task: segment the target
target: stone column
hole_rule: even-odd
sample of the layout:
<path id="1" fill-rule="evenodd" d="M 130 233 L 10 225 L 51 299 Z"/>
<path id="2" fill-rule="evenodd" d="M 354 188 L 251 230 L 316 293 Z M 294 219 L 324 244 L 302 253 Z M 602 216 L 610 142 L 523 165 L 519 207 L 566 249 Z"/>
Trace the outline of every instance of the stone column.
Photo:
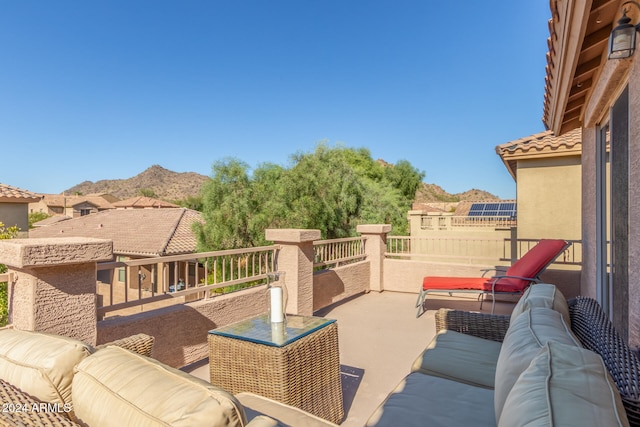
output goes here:
<path id="1" fill-rule="evenodd" d="M 113 254 L 111 240 L 83 238 L 39 238 L 37 239 L 20 239 L 0 240 L 0 263 L 7 265 L 14 279 L 9 285 L 9 302 L 10 322 L 18 329 L 44 332 L 62 335 L 78 339 L 95 346 L 97 335 L 96 279 L 98 261 L 111 261 Z"/>
<path id="2" fill-rule="evenodd" d="M 320 239 L 320 231 L 303 229 L 266 229 L 265 234 L 266 239 L 281 247 L 278 254 L 277 265 L 278 270 L 286 272 L 286 286 L 288 290 L 288 299 L 286 311 L 291 314 L 305 315 L 309 316 L 313 314 L 313 269 L 314 255 L 313 242 Z"/>
<path id="3" fill-rule="evenodd" d="M 391 231 L 391 225 L 387 224 L 375 224 L 371 225 L 358 225 L 357 230 L 362 236 L 366 237 L 365 247 L 365 251 L 370 264 L 370 290 L 379 292 L 384 290 L 383 275 L 384 253 L 385 255 L 387 242 L 386 241 L 387 234 Z"/>

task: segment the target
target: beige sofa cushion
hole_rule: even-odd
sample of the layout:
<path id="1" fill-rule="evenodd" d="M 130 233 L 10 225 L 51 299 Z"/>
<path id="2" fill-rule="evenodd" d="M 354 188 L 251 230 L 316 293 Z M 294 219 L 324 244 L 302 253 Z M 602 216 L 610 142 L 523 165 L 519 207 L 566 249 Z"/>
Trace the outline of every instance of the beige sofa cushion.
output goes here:
<path id="1" fill-rule="evenodd" d="M 501 347 L 501 343 L 449 330 L 445 330 L 437 334 L 424 351 L 415 361 L 412 367 L 412 371 L 446 378 L 476 386 L 488 388 L 494 388 L 496 365 Z"/>
<path id="2" fill-rule="evenodd" d="M 73 405 L 77 419 L 90 426 L 110 427 L 133 426 L 167 426 L 184 427 L 191 426 L 240 427 L 246 424 L 244 411 L 236 399 L 231 395 L 205 381 L 151 359 L 118 347 L 110 346 L 96 352 L 82 361 L 77 367 L 72 386 Z"/>
<path id="3" fill-rule="evenodd" d="M 376 410 L 366 423 L 366 427 L 422 427 L 481 426 L 496 426 L 496 422 L 493 407 L 493 391 L 486 388 L 475 387 L 464 383 L 415 372 L 406 376 L 381 405 Z"/>
<path id="4" fill-rule="evenodd" d="M 264 418 L 265 414 L 270 419 L 274 426 L 283 427 L 296 427 L 300 426 L 311 427 L 337 427 L 337 425 L 328 421 L 306 412 L 298 408 L 264 397 L 252 393 L 244 392 L 236 395 L 236 397 L 244 407 L 248 419 L 251 420 L 250 426 L 253 427 L 253 423 L 261 417 Z M 267 421 L 263 421 L 267 427 Z"/>
<path id="5" fill-rule="evenodd" d="M 15 329 L 1 329 L 0 334 L 0 378 L 8 382 L 41 401 L 45 402 L 71 405 L 71 387 L 75 366 L 91 354 L 93 350 L 90 346 L 78 340 L 61 336 L 29 331 L 23 331 Z"/>
<path id="6" fill-rule="evenodd" d="M 577 426 L 581 427 L 628 426 L 626 414 L 616 387 L 601 359 L 597 354 L 585 349 L 554 342 L 548 342 L 518 379 L 508 396 L 499 423 L 499 427 L 514 427 L 525 426 L 556 427 Z"/>
<path id="7" fill-rule="evenodd" d="M 569 310 L 566 298 L 556 286 L 552 284 L 541 283 L 531 285 L 525 292 L 514 308 L 511 315 L 511 322 L 515 321 L 518 316 L 527 310 L 534 307 L 544 307 L 552 309 L 561 313 L 567 325 L 571 325 Z"/>
<path id="8" fill-rule="evenodd" d="M 542 347 L 549 341 L 554 341 L 573 346 L 580 347 L 582 346 L 564 321 L 564 317 L 558 312 L 549 308 L 531 308 L 520 315 L 510 325 L 503 342 L 496 367 L 495 390 L 495 408 L 496 420 L 500 419 L 505 400 L 521 373 L 526 369 Z"/>

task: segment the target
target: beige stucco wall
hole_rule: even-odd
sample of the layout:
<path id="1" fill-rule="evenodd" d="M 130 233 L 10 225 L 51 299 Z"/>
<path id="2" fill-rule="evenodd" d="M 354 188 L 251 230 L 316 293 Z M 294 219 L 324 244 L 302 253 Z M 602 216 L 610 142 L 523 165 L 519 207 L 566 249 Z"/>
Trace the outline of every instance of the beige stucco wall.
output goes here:
<path id="1" fill-rule="evenodd" d="M 596 170 L 596 128 L 582 129 L 582 189 L 581 193 L 582 197 L 582 275 L 580 293 L 583 295 L 596 298 L 597 294 L 596 285 L 596 182 L 595 178 Z"/>
<path id="2" fill-rule="evenodd" d="M 0 203 L 0 220 L 4 225 L 6 227 L 18 226 L 22 232 L 28 232 L 28 204 L 22 203 Z"/>
<path id="3" fill-rule="evenodd" d="M 579 156 L 568 156 L 548 158 L 519 160 L 517 167 L 518 239 L 559 238 L 573 240 L 579 240 L 581 236 L 581 161 Z"/>
<path id="4" fill-rule="evenodd" d="M 185 366 L 208 357 L 207 337 L 210 330 L 267 312 L 268 296 L 265 285 L 260 287 L 237 292 L 212 299 L 174 306 L 135 315 L 104 320 L 97 323 L 98 344 L 104 343 L 139 333 L 145 333 L 155 337 L 152 357 L 175 367 Z"/>
<path id="5" fill-rule="evenodd" d="M 477 277 L 481 276 L 484 269 L 496 268 L 496 265 L 479 264 L 475 265 L 410 261 L 402 260 L 386 259 L 384 263 L 384 278 L 385 290 L 416 293 L 420 290 L 423 278 L 427 276 Z M 559 266 L 552 266 L 540 275 L 543 282 L 555 284 L 559 288 L 565 297 L 569 298 L 579 295 L 580 277 L 580 270 L 568 270 Z"/>
<path id="6" fill-rule="evenodd" d="M 364 261 L 328 270 L 325 270 L 315 273 L 313 277 L 313 310 L 316 311 L 334 303 L 369 290 L 370 265 L 370 261 Z"/>
<path id="7" fill-rule="evenodd" d="M 628 314 L 629 344 L 634 347 L 640 346 L 640 212 L 637 208 L 640 204 L 640 66 L 637 52 L 631 59 L 618 61 L 609 60 L 604 66 L 598 81 L 594 84 L 596 91 L 587 108 L 588 127 L 583 128 L 583 165 L 582 169 L 583 179 L 582 204 L 583 225 L 582 229 L 583 251 L 583 270 L 581 284 L 581 294 L 596 297 L 596 205 L 597 201 L 595 152 L 596 126 L 606 121 L 610 107 L 616 100 L 624 86 L 628 83 L 629 89 L 629 221 L 628 247 L 629 254 L 629 277 Z M 628 77 L 625 70 L 629 62 Z"/>
<path id="8" fill-rule="evenodd" d="M 629 311 L 630 315 L 629 324 L 629 342 L 636 347 L 640 347 L 640 208 L 640 86 L 640 60 L 638 60 L 639 52 L 635 53 L 629 79 L 629 91 L 630 95 L 629 102 L 630 115 L 629 136 L 630 145 L 629 150 L 629 266 Z"/>
<path id="9" fill-rule="evenodd" d="M 447 276 L 476 277 L 482 274 L 482 269 L 494 267 L 487 264 L 480 264 L 476 265 L 449 263 L 437 263 L 424 261 L 389 259 L 384 259 L 384 289 L 390 291 L 418 293 L 421 286 L 424 276 Z"/>

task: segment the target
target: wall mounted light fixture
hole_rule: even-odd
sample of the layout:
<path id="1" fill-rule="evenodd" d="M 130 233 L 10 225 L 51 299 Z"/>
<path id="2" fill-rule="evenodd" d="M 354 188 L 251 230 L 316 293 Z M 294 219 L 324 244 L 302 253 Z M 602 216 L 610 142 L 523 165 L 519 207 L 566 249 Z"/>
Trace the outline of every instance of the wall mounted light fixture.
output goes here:
<path id="1" fill-rule="evenodd" d="M 636 25 L 631 24 L 631 19 L 627 15 L 627 11 L 624 7 L 629 4 L 633 4 L 640 9 L 640 3 L 633 1 L 628 1 L 622 4 L 623 10 L 623 16 L 618 20 L 618 24 L 611 32 L 609 43 L 609 59 L 621 59 L 631 57 L 635 51 L 636 37 L 636 32 L 640 30 L 640 24 Z"/>

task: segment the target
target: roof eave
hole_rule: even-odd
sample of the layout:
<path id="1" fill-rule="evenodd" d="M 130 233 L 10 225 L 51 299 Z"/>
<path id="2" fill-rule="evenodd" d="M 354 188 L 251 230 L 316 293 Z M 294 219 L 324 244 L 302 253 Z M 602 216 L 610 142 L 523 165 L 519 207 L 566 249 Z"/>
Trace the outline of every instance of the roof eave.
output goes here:
<path id="1" fill-rule="evenodd" d="M 558 11 L 558 15 L 551 18 L 560 19 L 561 23 L 557 21 L 553 32 L 550 36 L 554 49 L 553 61 L 555 65 L 550 72 L 549 112 L 545 121 L 545 126 L 553 131 L 556 136 L 571 129 L 563 129 L 566 108 L 585 34 L 591 8 L 592 0 L 568 0 L 562 11 Z M 576 125 L 572 129 L 580 126 L 579 121 L 575 121 Z"/>

